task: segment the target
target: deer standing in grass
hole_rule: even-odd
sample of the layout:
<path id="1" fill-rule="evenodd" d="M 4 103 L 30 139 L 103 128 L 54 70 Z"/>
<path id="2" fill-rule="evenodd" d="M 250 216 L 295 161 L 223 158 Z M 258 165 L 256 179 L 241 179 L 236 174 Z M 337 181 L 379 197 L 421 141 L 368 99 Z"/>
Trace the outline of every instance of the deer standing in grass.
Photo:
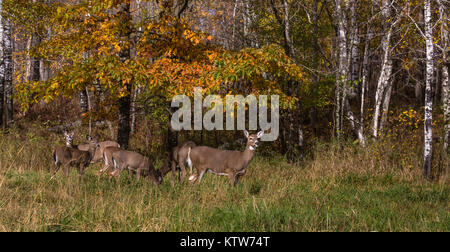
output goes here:
<path id="1" fill-rule="evenodd" d="M 64 173 L 67 178 L 69 174 L 69 167 L 73 166 L 78 168 L 79 180 L 83 180 L 84 172 L 85 168 L 90 164 L 94 155 L 95 151 L 98 147 L 97 139 L 92 139 L 89 143 L 88 151 L 84 151 L 70 147 L 66 146 L 62 146 L 55 149 L 53 153 L 53 157 L 56 167 L 52 175 L 52 179 L 58 171 L 63 164 L 64 168 Z"/>
<path id="2" fill-rule="evenodd" d="M 103 160 L 103 153 L 106 148 L 111 146 L 114 147 L 120 148 L 120 146 L 117 142 L 113 141 L 101 141 L 103 142 L 98 142 L 99 147 L 96 150 L 93 157 L 91 162 L 94 163 Z M 63 133 L 66 140 L 66 146 L 78 149 L 84 151 L 88 151 L 89 147 L 89 144 L 85 144 L 73 145 L 74 133 L 73 131 L 71 132 L 64 131 Z"/>
<path id="3" fill-rule="evenodd" d="M 113 146 L 109 146 L 104 149 L 103 154 L 104 165 L 102 169 L 100 169 L 99 173 L 99 177 L 105 172 L 109 170 L 109 168 L 113 165 L 112 154 L 117 151 L 118 151 L 122 150 L 118 147 Z M 112 171 L 110 171 L 108 173 L 110 179 L 112 176 Z"/>
<path id="4" fill-rule="evenodd" d="M 243 152 L 230 150 L 221 150 L 205 146 L 199 146 L 188 149 L 188 154 L 187 161 L 191 169 L 194 165 L 197 171 L 196 177 L 193 175 L 188 179 L 192 182 L 199 184 L 205 172 L 209 171 L 214 174 L 228 176 L 229 180 L 232 185 L 236 186 L 240 177 L 246 173 L 246 169 L 253 158 L 259 141 L 258 139 L 262 137 L 265 132 L 261 131 L 256 134 L 250 134 L 244 129 L 244 133 L 247 139 L 247 144 L 245 149 Z"/>
<path id="5" fill-rule="evenodd" d="M 136 173 L 137 179 L 138 181 L 140 178 L 140 176 L 148 177 L 148 179 L 156 185 L 160 185 L 162 181 L 162 177 L 160 172 L 155 170 L 153 163 L 149 158 L 135 152 L 124 150 L 118 150 L 112 153 L 112 161 L 114 165 L 114 171 L 109 173 L 116 178 L 116 181 L 118 181 L 121 170 L 127 169 L 132 172 Z"/>
<path id="6" fill-rule="evenodd" d="M 192 141 L 188 141 L 180 146 L 173 147 L 171 151 L 168 155 L 166 160 L 161 170 L 162 176 L 164 176 L 172 170 L 172 187 L 174 184 L 176 174 L 175 174 L 177 166 L 178 166 L 181 172 L 181 178 L 179 173 L 178 180 L 183 182 L 186 175 L 186 171 L 185 164 L 187 160 L 187 156 L 188 154 L 189 148 L 192 148 L 196 146 L 195 142 Z M 192 167 L 190 167 L 190 175 L 192 175 Z"/>

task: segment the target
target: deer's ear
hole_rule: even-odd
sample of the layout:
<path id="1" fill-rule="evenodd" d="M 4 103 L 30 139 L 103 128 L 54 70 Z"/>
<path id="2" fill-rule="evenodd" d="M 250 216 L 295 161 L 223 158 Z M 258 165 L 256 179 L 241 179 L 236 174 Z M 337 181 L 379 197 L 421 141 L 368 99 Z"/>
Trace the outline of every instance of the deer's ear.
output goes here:
<path id="1" fill-rule="evenodd" d="M 244 134 L 247 139 L 249 136 L 249 134 L 247 130 L 244 130 Z"/>
<path id="2" fill-rule="evenodd" d="M 86 138 L 89 142 L 92 138 L 90 135 L 87 135 Z"/>
<path id="3" fill-rule="evenodd" d="M 257 138 L 261 138 L 263 136 L 264 132 L 263 130 L 259 131 L 257 134 Z"/>

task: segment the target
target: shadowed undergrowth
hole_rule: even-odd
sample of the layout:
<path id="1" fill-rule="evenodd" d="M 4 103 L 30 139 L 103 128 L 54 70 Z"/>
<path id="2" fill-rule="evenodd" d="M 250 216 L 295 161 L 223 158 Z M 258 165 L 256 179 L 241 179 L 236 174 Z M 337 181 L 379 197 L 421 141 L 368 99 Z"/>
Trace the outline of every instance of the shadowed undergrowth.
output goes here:
<path id="1" fill-rule="evenodd" d="M 449 213 L 450 191 L 446 173 L 433 183 L 421 179 L 420 156 L 412 150 L 410 155 L 401 157 L 403 161 L 391 161 L 380 153 L 382 146 L 361 149 L 352 145 L 316 144 L 313 151 L 315 155 L 301 166 L 290 165 L 282 158 L 257 157 L 250 165 L 247 172 L 236 188 L 231 187 L 225 177 L 206 174 L 200 185 L 192 186 L 186 183 L 170 186 L 170 173 L 159 188 L 146 181 L 138 182 L 122 173 L 119 183 L 102 178 L 98 179 L 97 172 L 102 164 L 98 163 L 88 167 L 84 182 L 78 183 L 75 168 L 67 180 L 61 171 L 52 181 L 50 172 L 54 167 L 51 157 L 51 152 L 55 146 L 63 142 L 55 136 L 42 137 L 36 136 L 20 136 L 12 134 L 0 137 L 0 231 L 450 231 L 450 218 Z"/>

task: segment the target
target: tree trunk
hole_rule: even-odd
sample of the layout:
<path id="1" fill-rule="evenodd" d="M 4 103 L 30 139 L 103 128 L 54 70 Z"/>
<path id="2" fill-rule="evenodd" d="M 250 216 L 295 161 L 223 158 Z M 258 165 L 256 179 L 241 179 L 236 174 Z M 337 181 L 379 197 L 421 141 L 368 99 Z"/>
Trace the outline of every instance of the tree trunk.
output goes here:
<path id="1" fill-rule="evenodd" d="M 287 148 L 287 157 L 290 162 L 296 162 L 295 158 L 301 159 L 303 156 L 304 143 L 303 142 L 303 132 L 301 120 L 300 121 L 301 116 L 299 115 L 300 111 L 297 111 L 298 115 L 297 127 L 297 131 L 295 131 L 295 120 L 294 113 L 293 109 L 288 109 L 288 128 L 287 137 L 286 135 L 288 143 Z M 287 0 L 283 0 L 283 9 L 284 19 L 280 16 L 273 0 L 269 3 L 271 3 L 271 7 L 277 20 L 279 24 L 283 29 L 284 41 L 284 47 L 286 55 L 292 58 L 296 65 L 297 64 L 296 55 L 294 45 L 290 35 L 290 22 L 289 5 Z M 288 95 L 298 95 L 295 86 L 299 84 L 288 80 Z M 294 150 L 295 143 L 294 145 L 295 134 L 297 134 L 297 140 L 299 141 L 297 147 L 298 153 L 298 157 L 295 157 Z M 297 109 L 301 108 L 300 97 L 298 97 L 296 107 Z"/>
<path id="2" fill-rule="evenodd" d="M 365 47 L 364 45 L 363 64 L 362 71 L 361 92 L 360 114 L 361 133 L 364 134 L 364 114 L 366 94 L 366 90 L 368 86 L 369 73 L 369 69 L 370 47 L 370 42 L 372 39 L 371 21 L 367 25 Z"/>
<path id="3" fill-rule="evenodd" d="M 380 75 L 378 80 L 376 92 L 375 97 L 375 104 L 373 122 L 373 129 L 372 134 L 375 138 L 378 137 L 380 125 L 380 118 L 382 107 L 383 102 L 386 92 L 386 90 L 391 83 L 390 81 L 392 70 L 391 47 L 391 40 L 393 29 L 395 23 L 389 24 L 387 20 L 391 20 L 391 8 L 389 0 L 382 0 L 382 8 L 381 12 L 385 22 L 383 26 L 385 27 L 386 34 L 382 37 L 381 46 L 383 51 L 383 55 L 381 68 Z"/>
<path id="4" fill-rule="evenodd" d="M 318 29 L 318 20 L 319 16 L 318 9 L 318 0 L 314 0 L 313 5 L 313 60 L 313 69 L 319 70 L 319 64 L 320 60 L 319 56 L 319 52 Z M 311 109 L 311 126 L 313 130 L 314 136 L 317 136 L 318 132 L 317 131 L 317 110 L 315 106 Z M 318 86 L 319 79 L 319 75 L 316 71 L 312 74 L 313 84 L 313 93 L 316 94 Z"/>
<path id="5" fill-rule="evenodd" d="M 135 128 L 136 120 L 136 111 L 137 97 L 139 93 L 139 87 L 135 87 L 133 94 L 133 96 L 131 106 L 131 132 L 134 132 Z"/>
<path id="6" fill-rule="evenodd" d="M 380 128 L 381 132 L 385 127 L 387 123 L 390 101 L 392 93 L 392 82 L 394 81 L 390 80 L 385 93 L 383 102 L 381 119 Z"/>
<path id="7" fill-rule="evenodd" d="M 441 91 L 443 107 L 444 115 L 444 150 L 448 153 L 450 153 L 449 142 L 450 144 L 450 96 L 449 73 L 449 63 L 447 55 L 448 55 L 450 43 L 449 44 L 448 17 L 448 9 L 441 0 L 439 0 L 439 10 L 441 22 L 441 37 L 442 59 L 442 80 L 441 78 L 442 86 L 442 93 Z"/>
<path id="8" fill-rule="evenodd" d="M 86 89 L 85 89 L 80 92 L 80 105 L 81 113 L 87 113 L 88 111 L 88 94 Z"/>
<path id="9" fill-rule="evenodd" d="M 424 8 L 425 26 L 426 48 L 426 78 L 425 101 L 425 112 L 424 135 L 424 165 L 423 174 L 425 178 L 431 178 L 432 174 L 432 139 L 433 141 L 432 132 L 432 113 L 433 105 L 432 88 L 434 79 L 433 76 L 434 72 L 433 55 L 434 51 L 433 40 L 433 29 L 431 21 L 431 0 L 426 0 Z"/>
<path id="10" fill-rule="evenodd" d="M 4 126 L 3 125 L 4 109 L 4 83 L 5 71 L 4 58 L 4 54 L 3 35 L 4 37 L 3 30 L 3 18 L 1 14 L 0 16 L 0 127 Z M 0 13 L 2 13 L 3 9 L 3 0 L 0 0 Z"/>
<path id="11" fill-rule="evenodd" d="M 26 80 L 29 81 L 38 81 L 41 79 L 40 66 L 40 60 L 34 57 L 32 57 L 28 54 L 27 62 L 26 75 Z M 27 50 L 28 52 L 34 47 L 39 44 L 39 39 L 37 35 L 35 34 L 31 34 L 27 42 Z"/>
<path id="12" fill-rule="evenodd" d="M 178 131 L 175 131 L 172 127 L 170 121 L 171 121 L 171 117 L 175 112 L 177 108 L 173 107 L 171 107 L 171 102 L 168 102 L 167 107 L 170 112 L 171 113 L 168 113 L 169 118 L 168 119 L 168 128 L 167 133 L 168 131 L 167 137 L 167 141 L 166 146 L 167 146 L 166 150 L 170 152 L 174 146 L 175 147 L 178 146 Z M 201 134 L 201 144 L 203 144 L 203 129 L 202 127 Z"/>
<path id="13" fill-rule="evenodd" d="M 338 69 L 336 81 L 336 106 L 335 111 L 336 119 L 336 135 L 339 142 L 343 129 L 343 120 L 344 102 L 346 98 L 345 92 L 346 88 L 345 85 L 348 74 L 348 66 L 347 45 L 346 22 L 346 18 L 344 13 L 342 9 L 341 0 L 336 0 L 335 3 L 336 17 L 338 20 L 338 39 L 339 52 L 338 61 Z"/>
<path id="14" fill-rule="evenodd" d="M 12 98 L 13 90 L 12 76 L 13 72 L 12 52 L 11 31 L 11 26 L 9 20 L 3 20 L 3 43 L 4 49 L 3 54 L 5 74 L 4 77 L 4 95 L 6 111 L 5 118 L 5 125 L 7 128 L 12 121 L 13 119 L 13 96 Z"/>
<path id="15" fill-rule="evenodd" d="M 123 149 L 128 149 L 129 140 L 130 132 L 130 116 L 131 94 L 131 84 L 126 84 L 123 86 L 125 95 L 120 98 L 119 99 L 118 128 L 117 141 Z M 132 17 L 130 11 L 130 5 L 130 3 L 122 4 L 120 11 L 122 14 L 123 18 L 122 22 L 126 24 L 125 28 L 121 32 L 121 38 L 124 40 L 131 41 L 131 33 Z M 131 58 L 131 49 L 129 46 L 124 48 L 119 52 L 121 63 Z"/>

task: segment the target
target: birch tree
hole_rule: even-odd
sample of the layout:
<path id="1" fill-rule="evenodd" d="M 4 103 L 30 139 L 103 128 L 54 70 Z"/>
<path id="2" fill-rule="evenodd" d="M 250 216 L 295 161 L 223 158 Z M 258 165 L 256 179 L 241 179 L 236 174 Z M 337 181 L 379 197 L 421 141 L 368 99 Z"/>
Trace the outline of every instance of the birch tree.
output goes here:
<path id="1" fill-rule="evenodd" d="M 372 134 L 375 138 L 378 137 L 379 132 L 380 128 L 380 116 L 384 107 L 385 111 L 388 107 L 388 106 L 392 89 L 391 77 L 393 64 L 392 59 L 392 49 L 391 42 L 393 30 L 395 25 L 399 20 L 397 17 L 396 21 L 393 21 L 392 14 L 392 7 L 393 1 L 387 0 L 381 0 L 381 12 L 383 21 L 383 25 L 385 32 L 381 40 L 381 46 L 383 54 L 382 59 L 380 75 L 378 79 L 375 97 L 375 103 L 373 121 L 373 125 Z M 385 101 L 383 108 L 382 108 L 383 101 Z"/>
<path id="2" fill-rule="evenodd" d="M 3 34 L 2 38 L 3 44 L 3 58 L 2 56 L 4 67 L 4 74 L 2 79 L 3 81 L 4 94 L 5 106 L 5 127 L 9 126 L 13 119 L 13 96 L 12 98 L 13 90 L 12 76 L 13 72 L 12 50 L 11 31 L 11 23 L 6 19 L 2 18 L 2 22 L 1 25 L 3 29 Z"/>
<path id="3" fill-rule="evenodd" d="M 433 118 L 432 114 L 433 110 L 433 97 L 432 89 L 434 78 L 433 79 L 434 69 L 434 61 L 433 55 L 434 51 L 433 40 L 433 29 L 431 17 L 431 0 L 426 0 L 424 4 L 425 37 L 426 47 L 426 77 L 425 100 L 425 107 L 424 140 L 424 162 L 423 175 L 427 178 L 431 178 L 432 160 L 433 149 L 432 148 L 432 122 Z"/>
<path id="4" fill-rule="evenodd" d="M 447 7 L 444 3 L 444 0 L 439 0 L 439 15 L 441 23 L 441 46 L 440 46 L 442 53 L 442 90 L 442 99 L 444 115 L 444 149 L 447 153 L 450 151 L 449 147 L 450 137 L 450 95 L 449 76 L 449 72 L 448 68 L 450 63 L 448 59 L 449 47 L 450 45 L 449 40 L 448 21 L 449 23 L 448 14 L 448 4 Z"/>
<path id="5" fill-rule="evenodd" d="M 4 100 L 4 82 L 5 70 L 4 59 L 4 55 L 3 50 L 4 52 L 3 39 L 3 18 L 1 14 L 3 11 L 3 0 L 0 0 L 0 127 L 3 126 L 3 122 Z"/>
<path id="6" fill-rule="evenodd" d="M 347 46 L 346 23 L 346 18 L 342 8 L 341 0 L 335 0 L 335 10 L 337 21 L 337 39 L 337 43 L 339 48 L 338 53 L 338 64 L 335 97 L 336 104 L 335 109 L 335 119 L 336 131 L 337 139 L 339 140 L 341 136 L 343 129 L 342 122 L 343 112 L 342 114 L 343 106 L 341 100 L 345 99 L 344 96 L 344 87 L 347 74 L 348 76 L 347 59 Z"/>
<path id="7" fill-rule="evenodd" d="M 336 100 L 335 113 L 336 134 L 339 141 L 343 130 L 344 117 L 348 120 L 351 126 L 357 135 L 359 142 L 363 147 L 366 143 L 365 137 L 363 133 L 363 126 L 359 120 L 356 117 L 351 109 L 349 98 L 349 93 L 351 96 L 351 88 L 349 84 L 353 77 L 349 68 L 351 64 L 353 56 L 357 57 L 357 51 L 352 49 L 358 42 L 358 30 L 356 20 L 356 12 L 355 10 L 356 0 L 345 1 L 345 10 L 350 10 L 350 25 L 347 21 L 347 18 L 343 9 L 341 0 L 335 0 L 335 15 L 337 19 L 337 30 L 338 38 L 337 38 L 339 50 L 338 51 L 338 65 L 336 81 L 335 102 Z"/>

